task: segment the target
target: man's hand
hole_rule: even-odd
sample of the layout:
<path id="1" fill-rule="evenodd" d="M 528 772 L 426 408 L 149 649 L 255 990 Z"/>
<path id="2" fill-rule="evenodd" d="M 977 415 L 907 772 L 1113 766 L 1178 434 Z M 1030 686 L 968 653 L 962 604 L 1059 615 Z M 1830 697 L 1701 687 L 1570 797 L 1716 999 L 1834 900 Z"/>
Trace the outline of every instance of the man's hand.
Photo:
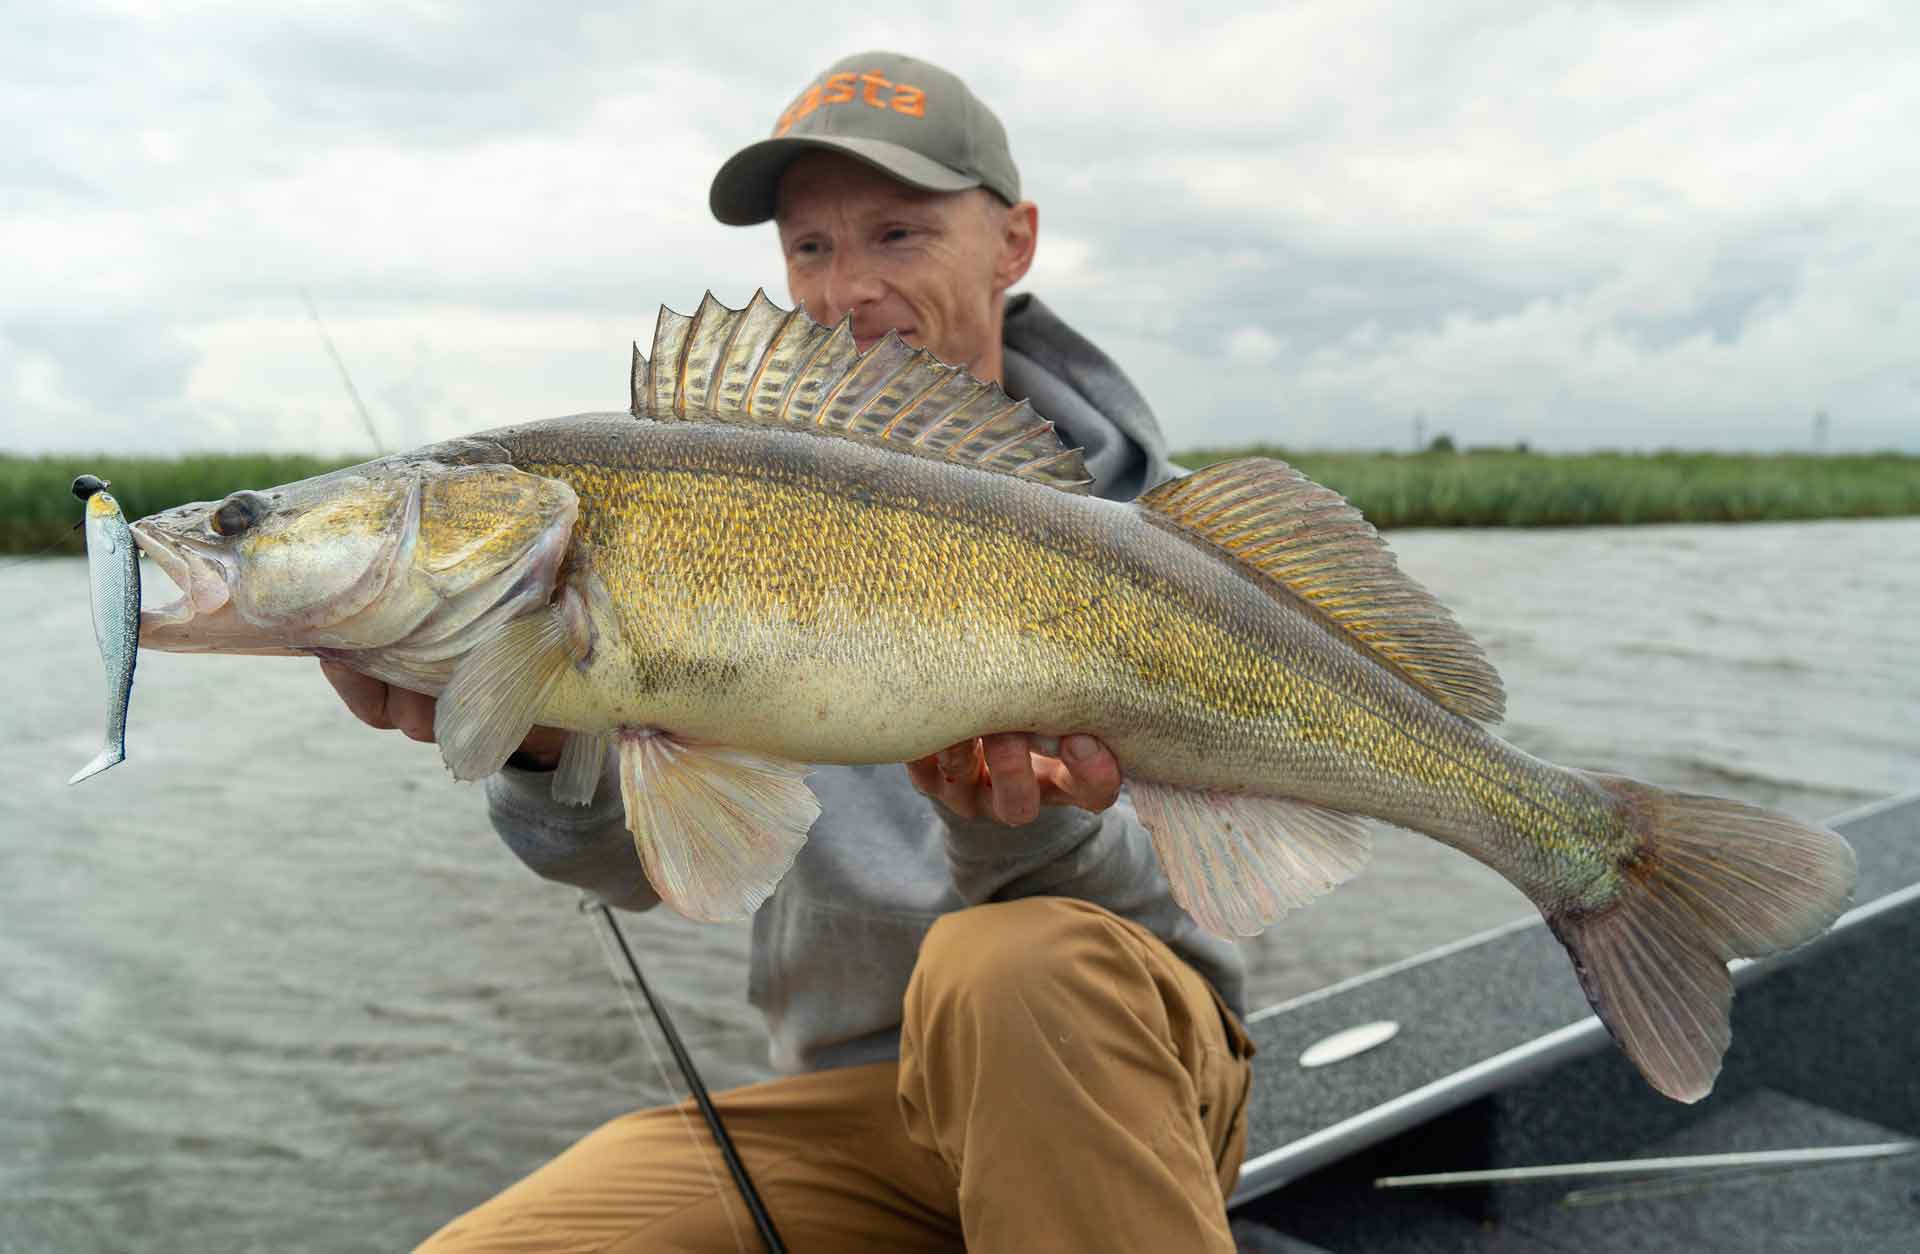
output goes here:
<path id="1" fill-rule="evenodd" d="M 1012 827 L 1034 821 L 1041 806 L 1074 806 L 1100 813 L 1115 803 L 1122 780 L 1118 762 L 1098 740 L 1084 734 L 1063 737 L 1056 757 L 1036 751 L 1033 738 L 1023 733 L 1006 733 L 968 741 L 906 764 L 913 786 L 962 818 L 991 817 Z"/>
<path id="2" fill-rule="evenodd" d="M 416 741 L 433 743 L 437 701 L 430 696 L 393 686 L 334 662 L 321 662 L 322 672 L 351 712 L 362 722 L 377 729 L 397 729 Z M 535 726 L 517 751 L 549 770 L 556 766 L 568 732 L 559 729 Z"/>

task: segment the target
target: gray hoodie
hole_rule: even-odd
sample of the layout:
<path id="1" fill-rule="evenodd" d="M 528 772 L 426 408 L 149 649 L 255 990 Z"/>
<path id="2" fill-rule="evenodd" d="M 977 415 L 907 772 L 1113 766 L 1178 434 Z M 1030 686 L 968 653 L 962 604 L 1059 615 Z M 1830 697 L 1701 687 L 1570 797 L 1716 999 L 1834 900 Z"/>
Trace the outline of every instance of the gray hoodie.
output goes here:
<path id="1" fill-rule="evenodd" d="M 1203 933 L 1172 900 L 1147 834 L 1125 797 L 1103 814 L 1052 806 L 1023 828 L 958 818 L 913 788 L 902 765 L 814 768 L 807 779 L 823 808 L 793 866 L 754 918 L 748 997 L 767 1016 L 772 1064 L 784 1072 L 852 1065 L 897 1058 L 903 998 L 923 936 L 940 915 L 969 906 L 1036 895 L 1068 896 L 1092 901 L 1155 932 L 1240 1010 L 1244 967 L 1235 946 Z M 1031 296 L 1009 299 L 1004 333 L 1006 388 L 1055 422 L 1066 443 L 1081 447 L 1099 495 L 1125 500 L 1173 475 L 1161 432 L 1147 404 L 1114 363 Z M 541 876 L 592 891 L 618 908 L 647 909 L 658 903 L 624 825 L 619 789 L 610 773 L 587 809 L 561 806 L 550 799 L 548 775 L 509 768 L 488 779 L 491 822 L 513 851 Z"/>

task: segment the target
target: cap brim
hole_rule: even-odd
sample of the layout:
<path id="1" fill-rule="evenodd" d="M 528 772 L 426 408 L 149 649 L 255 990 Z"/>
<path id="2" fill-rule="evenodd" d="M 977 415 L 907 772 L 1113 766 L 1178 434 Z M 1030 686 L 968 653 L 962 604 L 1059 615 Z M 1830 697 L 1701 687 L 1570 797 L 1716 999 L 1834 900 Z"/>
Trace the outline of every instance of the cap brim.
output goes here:
<path id="1" fill-rule="evenodd" d="M 710 188 L 709 203 L 713 215 L 723 224 L 745 226 L 770 221 L 775 215 L 779 179 L 789 164 L 803 151 L 822 149 L 844 153 L 902 182 L 924 190 L 948 192 L 982 186 L 982 180 L 961 174 L 903 146 L 882 140 L 859 137 L 815 136 L 789 136 L 760 141 L 739 151 L 720 168 Z"/>

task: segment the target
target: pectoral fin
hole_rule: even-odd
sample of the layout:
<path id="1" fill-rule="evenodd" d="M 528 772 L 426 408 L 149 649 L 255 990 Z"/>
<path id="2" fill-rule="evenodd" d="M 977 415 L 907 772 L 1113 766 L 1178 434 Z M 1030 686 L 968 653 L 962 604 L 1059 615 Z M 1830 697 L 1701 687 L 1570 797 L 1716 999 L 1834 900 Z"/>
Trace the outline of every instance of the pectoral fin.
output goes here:
<path id="1" fill-rule="evenodd" d="M 749 917 L 766 899 L 793 862 L 821 806 L 805 784 L 805 766 L 723 747 L 688 744 L 667 733 L 622 731 L 619 735 L 621 785 L 628 823 L 648 877 L 663 901 L 685 916 L 702 921 L 732 921 Z"/>
<path id="2" fill-rule="evenodd" d="M 529 732 L 544 701 L 576 657 L 565 611 L 555 604 L 506 623 L 459 661 L 437 703 L 434 732 L 447 767 L 458 780 L 476 780 L 498 771 Z"/>
<path id="3" fill-rule="evenodd" d="M 1135 781 L 1128 786 L 1137 815 L 1149 831 L 1175 900 L 1210 932 L 1227 938 L 1257 934 L 1290 909 L 1303 905 L 1362 870 L 1370 854 L 1370 838 L 1364 819 L 1297 801 L 1210 792 Z"/>
<path id="4" fill-rule="evenodd" d="M 552 780 L 551 795 L 564 804 L 584 806 L 592 804 L 611 741 L 607 735 L 577 732 L 567 738 Z"/>

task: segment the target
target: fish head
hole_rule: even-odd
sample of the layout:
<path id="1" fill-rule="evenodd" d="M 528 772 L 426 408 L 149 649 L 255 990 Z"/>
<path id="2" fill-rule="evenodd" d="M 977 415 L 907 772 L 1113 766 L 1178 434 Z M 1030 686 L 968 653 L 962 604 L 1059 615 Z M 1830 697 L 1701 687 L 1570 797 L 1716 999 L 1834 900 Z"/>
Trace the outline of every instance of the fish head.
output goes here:
<path id="1" fill-rule="evenodd" d="M 141 645 L 165 651 L 337 655 L 396 648 L 431 637 L 447 656 L 471 644 L 468 632 L 549 600 L 579 507 L 569 484 L 502 464 L 442 459 L 429 451 L 387 458 L 270 489 L 237 491 L 218 501 L 189 504 L 144 518 L 132 526 L 137 545 L 182 590 L 178 602 L 142 613 Z"/>

